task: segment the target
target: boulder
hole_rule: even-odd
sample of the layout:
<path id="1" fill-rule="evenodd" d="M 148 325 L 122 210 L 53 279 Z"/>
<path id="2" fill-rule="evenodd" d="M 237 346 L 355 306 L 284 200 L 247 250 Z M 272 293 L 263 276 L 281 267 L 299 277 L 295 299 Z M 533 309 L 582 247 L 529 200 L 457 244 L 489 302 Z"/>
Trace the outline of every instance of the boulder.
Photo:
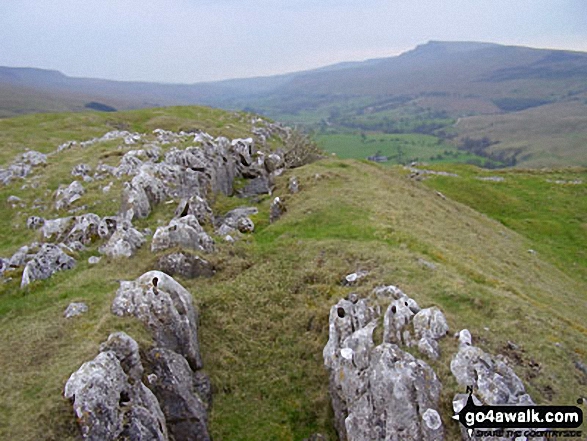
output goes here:
<path id="1" fill-rule="evenodd" d="M 194 215 L 189 215 L 176 219 L 172 219 L 168 226 L 158 227 L 152 239 L 151 250 L 154 252 L 177 246 L 192 249 L 199 251 L 212 252 L 214 249 L 214 243 L 212 239 L 203 229 Z"/>
<path id="2" fill-rule="evenodd" d="M 244 188 L 239 192 L 241 197 L 249 197 L 264 194 L 271 194 L 273 185 L 270 182 L 269 178 L 266 176 L 259 176 L 247 182 Z"/>
<path id="3" fill-rule="evenodd" d="M 289 179 L 288 189 L 291 194 L 295 194 L 299 192 L 299 183 L 297 177 L 293 176 Z"/>
<path id="4" fill-rule="evenodd" d="M 172 351 L 162 348 L 155 348 L 148 353 L 148 360 L 150 373 L 149 378 L 149 387 L 158 399 L 167 422 L 167 427 L 170 434 L 175 440 L 195 441 L 211 441 L 207 426 L 208 422 L 207 412 L 210 406 L 209 381 L 206 375 L 202 385 L 202 373 L 195 374 L 184 357 Z M 201 386 L 199 391 L 197 385 Z"/>
<path id="5" fill-rule="evenodd" d="M 115 232 L 110 237 L 107 243 L 98 248 L 100 253 L 114 258 L 126 257 L 130 257 L 145 243 L 145 239 L 142 233 L 135 229 L 129 221 L 118 219 Z"/>
<path id="6" fill-rule="evenodd" d="M 143 367 L 140 360 L 138 344 L 124 332 L 110 334 L 109 340 L 101 346 L 101 351 L 92 361 L 84 363 L 78 370 L 71 375 L 65 386 L 64 396 L 73 402 L 74 411 L 84 439 L 92 441 L 127 440 L 149 440 L 164 441 L 168 440 L 165 417 L 154 394 L 141 382 Z"/>
<path id="7" fill-rule="evenodd" d="M 82 314 L 88 311 L 88 308 L 86 304 L 82 302 L 72 302 L 74 303 L 70 303 L 64 312 L 64 317 L 66 318 L 70 318 L 81 315 Z"/>
<path id="8" fill-rule="evenodd" d="M 275 197 L 270 207 L 270 223 L 274 223 L 276 221 L 285 213 L 286 209 L 284 202 L 278 197 Z"/>
<path id="9" fill-rule="evenodd" d="M 191 294 L 170 276 L 160 271 L 151 271 L 144 274 L 134 281 L 122 281 L 118 290 L 112 306 L 112 312 L 119 316 L 135 316 L 149 328 L 158 347 L 166 348 L 184 356 L 193 370 L 201 369 L 202 365 L 198 339 L 198 314 L 193 304 Z"/>
<path id="10" fill-rule="evenodd" d="M 205 260 L 197 256 L 184 252 L 174 253 L 163 256 L 157 260 L 157 268 L 171 276 L 179 275 L 186 278 L 211 277 L 213 276 L 215 272 L 212 264 Z"/>
<path id="11" fill-rule="evenodd" d="M 91 169 L 87 164 L 81 164 L 75 165 L 71 173 L 72 175 L 77 177 L 78 176 L 82 177 L 89 176 Z"/>
<path id="12" fill-rule="evenodd" d="M 205 199 L 196 195 L 186 199 L 182 199 L 179 204 L 175 212 L 175 217 L 183 217 L 189 215 L 194 215 L 198 221 L 200 225 L 213 224 L 214 220 L 213 212 Z"/>
<path id="13" fill-rule="evenodd" d="M 32 259 L 27 262 L 23 272 L 21 283 L 21 287 L 25 287 L 31 282 L 35 280 L 41 280 L 46 279 L 58 271 L 70 269 L 75 266 L 75 260 L 63 252 L 61 248 L 55 245 L 46 243 L 42 245 L 41 249 L 36 253 Z"/>
<path id="14" fill-rule="evenodd" d="M 55 198 L 56 196 L 55 209 L 60 210 L 69 207 L 72 203 L 80 199 L 84 193 L 84 189 L 82 185 L 79 181 L 74 181 L 67 186 L 60 186 L 56 193 Z"/>

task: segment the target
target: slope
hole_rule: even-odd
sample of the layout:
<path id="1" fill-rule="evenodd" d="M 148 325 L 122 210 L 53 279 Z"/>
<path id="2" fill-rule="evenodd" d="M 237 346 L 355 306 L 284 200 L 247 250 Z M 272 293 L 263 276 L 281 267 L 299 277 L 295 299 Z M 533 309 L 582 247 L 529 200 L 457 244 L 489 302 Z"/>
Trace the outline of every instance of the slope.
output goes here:
<path id="1" fill-rule="evenodd" d="M 587 332 L 583 320 L 587 306 L 585 281 L 567 275 L 548 259 L 527 252 L 537 239 L 529 239 L 465 205 L 442 197 L 398 168 L 385 168 L 362 161 L 329 159 L 289 171 L 279 178 L 274 194 L 283 197 L 288 210 L 278 222 L 268 223 L 270 196 L 251 201 L 217 196 L 213 210 L 220 214 L 235 206 L 256 204 L 255 233 L 234 245 L 217 239 L 219 252 L 208 256 L 218 271 L 212 279 L 178 279 L 193 295 L 201 314 L 200 335 L 205 368 L 215 385 L 211 427 L 215 440 L 273 439 L 298 441 L 317 431 L 333 436 L 326 372 L 322 365 L 322 350 L 327 339 L 329 306 L 352 291 L 366 296 L 374 287 L 384 284 L 399 285 L 423 306 L 438 305 L 445 312 L 452 332 L 468 327 L 478 345 L 491 352 L 506 354 L 538 403 L 573 404 L 579 396 L 587 396 L 585 379 L 573 364 L 578 361 L 586 362 Z M 4 399 L 0 406 L 0 437 L 4 439 L 74 439 L 77 433 L 70 405 L 60 395 L 70 373 L 96 354 L 99 344 L 114 330 L 124 330 L 137 338 L 144 350 L 150 345 L 149 337 L 135 321 L 115 318 L 109 311 L 119 280 L 130 280 L 151 269 L 157 257 L 145 247 L 130 260 L 103 260 L 94 267 L 85 262 L 96 251 L 94 245 L 81 254 L 76 269 L 57 274 L 23 292 L 15 279 L 0 286 L 0 368 L 4 375 L 0 390 Z M 244 136 L 249 128 L 244 117 L 200 108 L 177 108 L 104 115 L 88 114 L 25 117 L 3 121 L 3 145 L 8 145 L 12 154 L 29 146 L 49 149 L 76 136 L 79 140 L 102 134 L 114 126 L 131 126 L 136 129 L 196 127 L 231 136 Z M 36 236 L 23 224 L 29 214 L 57 215 L 32 209 L 34 199 L 47 197 L 42 192 L 70 179 L 70 171 L 75 163 L 96 161 L 97 157 L 117 153 L 116 144 L 105 144 L 99 148 L 76 149 L 50 157 L 47 167 L 36 172 L 38 188 L 21 188 L 21 181 L 0 189 L 3 200 L 13 193 L 23 199 L 25 208 L 3 208 L 0 248 L 5 256 Z M 442 359 L 431 363 L 443 382 L 442 417 L 452 440 L 459 429 L 451 419 L 450 400 L 458 389 L 447 367 L 457 344 L 449 338 L 442 342 Z M 119 204 L 120 181 L 106 197 L 98 186 L 91 186 L 81 202 L 99 215 L 108 214 Z M 173 217 L 174 204 L 162 204 L 137 226 L 153 228 Z M 70 322 L 61 316 L 69 301 L 85 300 L 91 312 Z M 359 269 L 369 270 L 369 275 L 353 288 L 342 286 L 344 276 Z M 287 194 L 287 181 L 295 174 L 302 190 L 294 195 Z M 517 201 L 496 194 L 502 205 L 515 209 Z M 521 348 L 512 354 L 508 340 Z"/>

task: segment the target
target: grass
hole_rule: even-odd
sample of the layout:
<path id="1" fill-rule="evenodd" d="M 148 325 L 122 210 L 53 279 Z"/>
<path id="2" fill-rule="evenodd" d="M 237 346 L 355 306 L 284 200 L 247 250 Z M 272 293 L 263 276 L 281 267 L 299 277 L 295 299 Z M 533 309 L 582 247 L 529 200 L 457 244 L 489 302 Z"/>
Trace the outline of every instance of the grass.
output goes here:
<path id="1" fill-rule="evenodd" d="M 587 170 L 581 168 L 558 170 L 485 171 L 469 166 L 440 166 L 436 169 L 457 173 L 460 178 L 453 178 L 435 175 L 426 180 L 426 184 L 494 219 L 511 229 L 527 237 L 531 242 L 531 247 L 570 276 L 579 280 L 587 281 L 587 187 Z M 484 181 L 479 178 L 494 176 L 503 178 L 503 182 Z"/>
<path id="2" fill-rule="evenodd" d="M 528 217 L 564 224 L 574 216 L 584 224 L 580 187 L 557 186 L 550 194 L 532 180 L 556 177 L 509 172 L 504 183 L 478 181 L 474 178 L 484 172 L 469 167 L 452 166 L 461 177 L 445 182 L 438 178 L 415 183 L 402 168 L 381 166 L 365 161 L 328 159 L 286 173 L 278 178 L 275 194 L 283 198 L 288 210 L 278 222 L 268 223 L 271 196 L 256 202 L 220 196 L 214 198 L 214 212 L 221 214 L 239 205 L 256 205 L 255 232 L 233 245 L 219 241 L 216 253 L 204 256 L 216 266 L 217 274 L 209 279 L 177 280 L 192 293 L 201 317 L 199 332 L 205 369 L 213 380 L 214 402 L 210 418 L 211 433 L 216 440 L 301 440 L 318 431 L 335 440 L 322 352 L 328 337 L 328 308 L 353 291 L 366 297 L 376 285 L 397 284 L 423 307 L 438 305 L 445 313 L 452 333 L 466 327 L 470 329 L 477 344 L 494 354 L 507 354 L 507 341 L 512 341 L 523 348 L 511 362 L 537 403 L 574 404 L 578 396 L 587 396 L 585 380 L 574 367 L 574 361 L 587 362 L 586 281 L 565 271 L 561 251 L 548 254 L 548 233 L 536 227 L 543 222 L 528 223 L 527 230 L 506 226 L 488 206 L 512 214 L 525 209 Z M 96 254 L 97 243 L 79 256 L 76 268 L 20 290 L 18 277 L 0 286 L 0 371 L 4 374 L 0 392 L 4 399 L 0 406 L 0 439 L 68 440 L 77 438 L 72 408 L 60 395 L 68 375 L 97 353 L 99 344 L 114 330 L 126 330 L 147 350 L 151 342 L 143 327 L 133 320 L 114 317 L 109 311 L 119 280 L 131 280 L 152 268 L 159 255 L 150 253 L 148 242 L 132 259 L 117 261 L 104 258 L 96 267 L 87 265 L 87 256 Z M 35 171 L 40 187 L 21 190 L 19 182 L 1 190 L 1 198 L 13 193 L 24 198 L 25 208 L 3 208 L 0 226 L 0 248 L 5 255 L 37 236 L 22 224 L 31 212 L 32 201 L 67 177 L 73 163 L 95 161 L 98 152 L 116 148 L 115 144 L 76 150 L 50 158 L 48 167 Z M 146 128 L 164 120 L 170 125 L 217 127 L 212 111 L 200 109 L 153 110 L 105 115 L 114 123 Z M 442 342 L 442 357 L 430 363 L 442 381 L 441 415 L 447 428 L 447 439 L 457 439 L 459 427 L 450 418 L 452 396 L 459 391 L 448 367 L 457 343 L 449 337 Z M 78 201 L 100 214 L 111 214 L 116 208 L 121 182 L 105 197 L 96 184 Z M 152 229 L 171 218 L 176 204 L 162 204 L 138 226 Z M 87 314 L 68 321 L 61 316 L 69 301 L 85 300 L 91 308 Z M 370 272 L 355 288 L 341 286 L 343 276 L 362 268 Z M 72 133 L 59 131 L 66 124 L 56 116 L 47 135 L 57 144 Z M 5 120 L 16 139 L 26 135 L 26 123 Z M 292 174 L 298 178 L 301 192 L 292 196 L 285 189 Z M 481 196 L 458 199 L 458 195 L 482 191 L 489 195 L 484 204 L 474 207 Z M 229 125 L 243 129 L 246 124 L 225 114 L 222 131 Z M 38 120 L 26 116 L 33 132 Z M 491 188 L 504 184 L 505 190 L 488 193 Z M 436 264 L 434 271 L 420 262 L 424 260 Z M 444 199 L 435 194 L 438 188 L 449 197 Z M 47 141 L 30 137 L 39 146 Z M 47 208 L 48 216 L 60 215 Z M 450 188 L 462 180 L 462 188 Z"/>

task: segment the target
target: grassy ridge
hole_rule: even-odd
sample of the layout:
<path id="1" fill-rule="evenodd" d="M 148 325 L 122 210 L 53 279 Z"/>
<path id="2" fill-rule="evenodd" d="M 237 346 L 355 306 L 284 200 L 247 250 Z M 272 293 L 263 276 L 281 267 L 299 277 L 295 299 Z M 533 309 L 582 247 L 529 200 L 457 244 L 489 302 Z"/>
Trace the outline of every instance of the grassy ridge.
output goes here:
<path id="1" fill-rule="evenodd" d="M 397 284 L 423 307 L 437 305 L 445 311 L 452 333 L 467 326 L 482 349 L 509 355 L 533 398 L 540 403 L 573 404 L 579 395 L 587 396 L 586 384 L 572 363 L 577 360 L 587 361 L 587 329 L 583 321 L 587 305 L 585 280 L 567 273 L 556 252 L 551 255 L 539 247 L 549 248 L 548 239 L 513 226 L 508 228 L 468 200 L 457 202 L 436 195 L 441 179 L 414 183 L 403 169 L 379 166 L 365 161 L 328 159 L 279 176 L 275 194 L 284 198 L 288 212 L 275 224 L 268 224 L 270 196 L 257 201 L 256 232 L 234 245 L 219 242 L 218 252 L 208 256 L 218 271 L 212 279 L 179 280 L 193 295 L 201 315 L 200 336 L 205 369 L 210 374 L 214 389 L 214 406 L 210 417 L 212 434 L 216 440 L 300 440 L 317 431 L 334 437 L 322 352 L 327 339 L 329 306 L 354 291 L 366 296 L 376 285 Z M 76 429 L 70 405 L 60 395 L 69 374 L 97 353 L 99 343 L 115 330 L 127 330 L 146 350 L 151 341 L 138 323 L 113 317 L 109 311 L 119 280 L 130 280 L 153 268 L 156 257 L 145 246 L 133 259 L 117 261 L 103 259 L 96 267 L 87 265 L 87 256 L 96 254 L 98 243 L 79 256 L 77 267 L 21 291 L 16 280 L 0 285 L 0 369 L 5 379 L 0 385 L 0 439 L 75 439 Z M 219 123 L 213 110 L 181 108 L 100 115 L 54 117 L 42 131 L 37 126 L 43 116 L 28 117 L 29 143 L 18 141 L 28 133 L 25 119 L 1 121 L 13 130 L 13 137 L 4 133 L 3 142 L 11 146 L 9 158 L 26 145 L 50 150 L 73 135 L 85 139 L 120 123 L 135 129 L 202 127 L 217 135 L 242 136 L 247 123 L 223 113 Z M 3 209 L 0 243 L 5 254 L 36 237 L 23 225 L 40 190 L 20 189 L 20 181 L 1 190 L 1 198 L 14 193 L 24 198 L 28 208 Z M 518 207 L 546 206 L 550 197 L 561 197 L 561 205 L 553 204 L 550 218 L 561 222 L 585 212 L 581 205 L 568 203 L 579 194 L 558 195 L 535 191 L 531 198 L 520 191 L 517 198 L 507 191 L 491 193 L 496 205 L 515 213 Z M 73 150 L 50 157 L 48 166 L 35 172 L 42 189 L 72 177 L 68 174 L 76 161 L 93 162 L 114 144 Z M 442 413 L 449 439 L 455 439 L 459 427 L 450 419 L 452 395 L 460 391 L 447 368 L 457 343 L 449 337 L 442 342 L 442 359 L 431 363 L 443 382 Z M 78 203 L 88 205 L 99 214 L 111 214 L 120 190 L 114 189 L 106 199 L 97 186 L 91 187 Z M 162 204 L 138 226 L 154 228 L 173 217 L 174 204 Z M 61 316 L 69 301 L 86 300 L 90 313 L 68 321 Z M 478 192 L 475 169 L 458 169 L 464 183 L 454 194 Z M 342 277 L 359 269 L 369 270 L 370 275 L 354 288 L 342 287 Z M 218 214 L 249 201 L 217 196 L 213 203 Z M 525 176 L 513 172 L 502 172 L 507 182 L 526 188 Z M 285 188 L 291 175 L 299 178 L 301 192 L 290 196 Z M 508 352 L 508 340 L 523 348 L 514 356 Z M 73 117 L 82 119 L 69 126 L 64 122 Z M 451 180 L 441 190 L 450 195 Z M 92 135 L 83 136 L 86 122 Z M 479 181 L 480 185 L 503 184 Z"/>

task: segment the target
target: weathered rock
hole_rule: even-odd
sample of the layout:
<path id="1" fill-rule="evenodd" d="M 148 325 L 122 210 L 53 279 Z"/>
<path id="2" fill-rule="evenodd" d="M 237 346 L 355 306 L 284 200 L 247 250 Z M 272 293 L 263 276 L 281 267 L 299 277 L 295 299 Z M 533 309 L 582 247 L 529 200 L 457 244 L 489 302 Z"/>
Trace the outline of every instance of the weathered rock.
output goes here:
<path id="1" fill-rule="evenodd" d="M 462 387 L 473 386 L 481 400 L 488 405 L 510 404 L 511 405 L 533 403 L 531 399 L 526 393 L 523 383 L 511 368 L 501 359 L 492 357 L 479 348 L 470 345 L 470 334 L 464 330 L 460 332 L 461 342 L 459 349 L 451 361 L 451 370 L 457 381 Z"/>
<path id="2" fill-rule="evenodd" d="M 238 219 L 237 224 L 237 230 L 242 233 L 251 233 L 254 231 L 254 227 L 255 227 L 253 222 L 250 218 L 246 217 L 242 217 Z"/>
<path id="3" fill-rule="evenodd" d="M 122 218 L 115 216 L 108 216 L 101 219 L 98 228 L 98 234 L 101 239 L 108 239 L 113 235 L 116 230 L 119 223 L 123 222 Z"/>
<path id="4" fill-rule="evenodd" d="M 213 224 L 214 220 L 213 212 L 205 199 L 197 195 L 191 197 L 188 199 L 182 199 L 179 204 L 175 212 L 175 217 L 183 217 L 189 215 L 194 215 L 198 221 L 200 225 Z"/>
<path id="5" fill-rule="evenodd" d="M 70 269 L 75 266 L 75 260 L 63 252 L 60 247 L 52 244 L 43 244 L 41 248 L 26 265 L 22 276 L 21 287 L 27 286 L 31 282 L 35 280 L 41 280 L 46 279 L 58 271 Z"/>
<path id="6" fill-rule="evenodd" d="M 192 302 L 191 294 L 171 277 L 161 271 L 151 271 L 144 274 L 135 281 L 122 281 L 112 305 L 112 313 L 121 316 L 135 316 L 149 328 L 157 345 L 183 355 L 188 361 L 193 370 L 201 369 L 202 365 L 199 347 L 197 327 L 198 323 L 198 314 Z"/>
<path id="7" fill-rule="evenodd" d="M 447 322 L 442 312 L 436 307 L 432 307 L 430 308 L 422 309 L 413 317 L 414 330 L 416 337 L 420 338 L 429 334 L 434 339 L 438 340 L 446 335 L 449 329 Z"/>
<path id="8" fill-rule="evenodd" d="M 270 223 L 272 223 L 276 221 L 285 213 L 286 209 L 284 202 L 278 197 L 275 197 L 270 207 Z"/>
<path id="9" fill-rule="evenodd" d="M 130 212 L 132 215 L 131 220 L 135 218 L 143 218 L 149 215 L 153 206 L 163 201 L 167 194 L 166 187 L 162 180 L 155 176 L 155 170 L 153 164 L 144 164 L 140 169 L 137 175 L 133 177 L 130 183 L 125 183 L 122 196 L 121 213 L 125 213 Z"/>
<path id="10" fill-rule="evenodd" d="M 155 348 L 148 353 L 149 367 L 151 372 L 149 386 L 159 401 L 167 422 L 168 431 L 176 440 L 197 441 L 209 441 L 211 438 L 208 432 L 207 425 L 208 418 L 207 411 L 210 405 L 206 390 L 201 393 L 196 386 L 202 382 L 202 373 L 197 378 L 184 357 L 172 351 L 161 348 Z M 208 385 L 207 390 L 209 390 L 209 380 Z"/>
<path id="11" fill-rule="evenodd" d="M 99 237 L 98 233 L 98 229 L 101 219 L 96 214 L 88 213 L 83 215 L 77 216 L 71 219 L 72 225 L 68 232 L 66 232 L 65 237 L 62 239 L 64 243 L 68 244 L 76 241 L 81 243 L 87 245 Z"/>
<path id="12" fill-rule="evenodd" d="M 41 231 L 44 239 L 49 240 L 55 241 L 64 236 L 71 227 L 72 223 L 72 217 L 63 217 L 65 218 L 51 219 L 46 219 L 43 224 Z"/>
<path id="13" fill-rule="evenodd" d="M 244 197 L 248 197 L 253 196 L 264 194 L 271 194 L 273 186 L 267 176 L 259 176 L 249 181 L 245 186 L 240 192 L 240 196 Z"/>
<path id="14" fill-rule="evenodd" d="M 82 185 L 79 181 L 73 181 L 68 187 L 60 186 L 56 193 L 56 199 L 55 208 L 58 210 L 66 208 L 70 206 L 74 202 L 80 199 L 84 193 L 84 189 Z"/>
<path id="15" fill-rule="evenodd" d="M 96 256 L 92 256 L 88 258 L 88 262 L 90 265 L 94 265 L 99 263 L 101 259 L 101 257 Z"/>
<path id="16" fill-rule="evenodd" d="M 107 243 L 98 248 L 100 253 L 115 258 L 126 257 L 130 257 L 144 244 L 145 240 L 144 236 L 139 231 L 135 229 L 129 221 L 118 219 L 115 232 L 110 237 Z"/>
<path id="17" fill-rule="evenodd" d="M 377 324 L 378 311 L 362 299 L 355 302 L 343 300 L 331 308 L 329 322 L 329 340 L 323 352 L 325 365 L 330 372 L 330 388 L 336 428 L 341 440 L 439 440 L 444 440 L 442 423 L 438 411 L 438 403 L 441 385 L 432 369 L 424 362 L 401 350 L 397 345 L 385 343 L 375 347 L 371 336 Z"/>
<path id="18" fill-rule="evenodd" d="M 408 346 L 412 345 L 412 338 L 409 326 L 414 315 L 407 301 L 402 298 L 392 301 L 387 310 L 384 317 L 384 333 L 383 342 L 392 343 L 399 345 L 404 344 Z"/>
<path id="19" fill-rule="evenodd" d="M 22 154 L 21 161 L 34 167 L 37 166 L 42 165 L 47 163 L 47 156 L 37 151 L 32 150 L 26 152 Z"/>
<path id="20" fill-rule="evenodd" d="M 215 272 L 212 264 L 205 260 L 197 256 L 183 252 L 178 253 L 174 253 L 163 256 L 157 261 L 157 268 L 171 276 L 179 275 L 186 278 L 208 277 L 212 277 Z"/>
<path id="21" fill-rule="evenodd" d="M 66 318 L 70 318 L 81 315 L 82 314 L 88 311 L 88 308 L 86 304 L 82 302 L 72 302 L 74 303 L 70 303 L 64 312 L 64 317 Z"/>
<path id="22" fill-rule="evenodd" d="M 155 396 L 141 381 L 143 371 L 137 343 L 125 333 L 120 332 L 110 335 L 108 341 L 101 346 L 101 351 L 95 359 L 82 365 L 76 372 L 71 375 L 65 386 L 64 396 L 73 401 L 74 410 L 84 438 L 92 441 L 127 440 L 152 440 L 163 441 L 168 440 L 165 417 Z"/>
<path id="23" fill-rule="evenodd" d="M 192 249 L 200 251 L 211 252 L 214 250 L 214 243 L 212 239 L 202 228 L 194 215 L 188 215 L 178 219 L 174 219 L 166 226 L 157 228 L 152 240 L 151 251 L 160 251 L 174 246 L 178 246 Z"/>
<path id="24" fill-rule="evenodd" d="M 283 157 L 275 153 L 270 153 L 265 159 L 264 163 L 266 170 L 270 173 L 274 172 L 275 171 L 280 168 L 283 168 L 285 165 Z"/>
<path id="25" fill-rule="evenodd" d="M 91 168 L 86 164 L 81 164 L 75 165 L 71 173 L 73 176 L 77 176 L 84 177 L 89 175 L 91 171 Z"/>
<path id="26" fill-rule="evenodd" d="M 45 223 L 45 219 L 41 217 L 37 216 L 30 216 L 27 220 L 27 228 L 32 229 L 37 229 L 41 228 L 44 224 Z"/>
<path id="27" fill-rule="evenodd" d="M 354 284 L 359 280 L 365 277 L 369 274 L 368 271 L 363 270 L 359 270 L 359 271 L 349 274 L 345 277 L 343 281 L 343 285 L 350 286 Z"/>
<path id="28" fill-rule="evenodd" d="M 289 182 L 288 189 L 291 194 L 295 194 L 299 192 L 299 183 L 297 177 L 293 176 L 289 179 Z"/>

